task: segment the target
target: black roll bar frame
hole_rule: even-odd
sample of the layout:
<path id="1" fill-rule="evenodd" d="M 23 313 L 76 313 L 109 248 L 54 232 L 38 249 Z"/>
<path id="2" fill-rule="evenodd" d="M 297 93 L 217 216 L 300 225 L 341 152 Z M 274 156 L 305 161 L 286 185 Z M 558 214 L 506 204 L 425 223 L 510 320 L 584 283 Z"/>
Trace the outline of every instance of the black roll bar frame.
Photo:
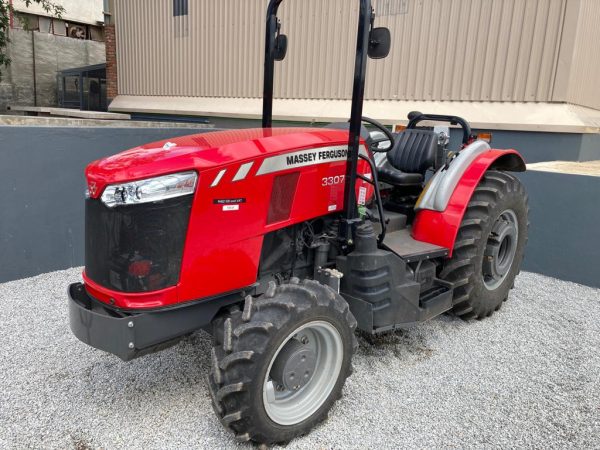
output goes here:
<path id="1" fill-rule="evenodd" d="M 363 106 L 370 31 L 373 25 L 374 14 L 370 0 L 359 0 L 360 4 L 352 96 L 348 148 L 348 159 L 344 197 L 344 212 L 342 232 L 345 240 L 352 245 L 352 227 L 360 218 L 356 202 L 355 186 L 357 177 L 357 169 L 359 154 L 361 119 Z M 267 10 L 266 25 L 264 75 L 262 127 L 267 128 L 272 128 L 273 89 L 274 79 L 275 43 L 280 25 L 277 15 L 278 9 L 283 0 L 270 0 Z"/>

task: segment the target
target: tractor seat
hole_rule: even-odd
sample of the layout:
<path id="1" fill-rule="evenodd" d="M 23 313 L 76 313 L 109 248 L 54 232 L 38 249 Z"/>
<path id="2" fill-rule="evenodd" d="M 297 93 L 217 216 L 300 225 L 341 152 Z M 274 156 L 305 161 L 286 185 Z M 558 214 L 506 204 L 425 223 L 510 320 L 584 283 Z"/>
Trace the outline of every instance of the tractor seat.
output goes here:
<path id="1" fill-rule="evenodd" d="M 378 180 L 384 182 L 397 186 L 408 186 L 419 185 L 423 182 L 425 173 L 430 167 L 436 167 L 439 156 L 438 136 L 434 131 L 419 129 L 406 129 L 395 136 L 395 145 L 387 154 L 387 163 L 378 168 Z"/>

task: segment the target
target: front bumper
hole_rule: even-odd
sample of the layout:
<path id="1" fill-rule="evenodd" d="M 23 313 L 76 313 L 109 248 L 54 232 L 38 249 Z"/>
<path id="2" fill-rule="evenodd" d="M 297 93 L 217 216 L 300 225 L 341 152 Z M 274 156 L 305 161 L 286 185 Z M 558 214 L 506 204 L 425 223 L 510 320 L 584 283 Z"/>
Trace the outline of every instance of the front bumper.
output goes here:
<path id="1" fill-rule="evenodd" d="M 70 328 L 75 336 L 83 342 L 93 347 L 113 354 L 125 361 L 166 348 L 176 343 L 184 336 L 197 330 L 208 326 L 220 309 L 224 306 L 241 301 L 240 295 L 233 294 L 219 298 L 188 303 L 175 308 L 138 312 L 122 311 L 108 306 L 92 298 L 87 292 L 83 283 L 74 283 L 68 287 Z"/>

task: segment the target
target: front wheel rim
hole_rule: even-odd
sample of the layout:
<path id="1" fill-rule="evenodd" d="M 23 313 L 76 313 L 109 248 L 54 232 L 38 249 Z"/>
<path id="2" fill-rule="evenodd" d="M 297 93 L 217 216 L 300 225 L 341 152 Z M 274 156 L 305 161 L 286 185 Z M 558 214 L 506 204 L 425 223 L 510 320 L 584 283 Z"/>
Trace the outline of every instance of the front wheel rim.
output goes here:
<path id="1" fill-rule="evenodd" d="M 517 249 L 519 236 L 519 230 L 517 216 L 515 212 L 511 209 L 507 209 L 501 213 L 495 222 L 489 235 L 485 249 L 482 266 L 482 274 L 485 287 L 489 290 L 496 290 L 504 281 L 510 272 L 513 265 Z"/>
<path id="2" fill-rule="evenodd" d="M 311 417 L 328 399 L 338 380 L 342 366 L 344 350 L 341 334 L 332 324 L 326 321 L 313 321 L 300 326 L 286 337 L 273 356 L 268 367 L 263 385 L 263 402 L 266 413 L 275 423 L 282 425 L 295 425 Z M 310 376 L 300 385 L 291 386 L 289 382 L 289 369 L 285 376 L 285 383 L 281 382 L 281 372 L 274 379 L 273 369 L 277 370 L 281 367 L 287 367 L 286 362 L 296 363 L 294 359 L 297 355 L 308 356 L 309 361 L 314 354 L 314 370 L 307 368 L 306 372 L 310 372 Z M 290 358 L 281 350 L 294 347 Z M 282 362 L 281 358 L 286 356 L 287 360 Z M 303 367 L 299 363 L 292 367 Z M 300 343 L 303 347 L 299 347 L 296 341 Z"/>

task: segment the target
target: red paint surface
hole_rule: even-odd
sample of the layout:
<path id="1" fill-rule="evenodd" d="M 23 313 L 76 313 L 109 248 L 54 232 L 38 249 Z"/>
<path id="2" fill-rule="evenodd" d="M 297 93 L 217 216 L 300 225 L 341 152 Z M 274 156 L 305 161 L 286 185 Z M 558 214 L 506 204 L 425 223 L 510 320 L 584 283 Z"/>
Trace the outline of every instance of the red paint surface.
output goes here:
<path id="1" fill-rule="evenodd" d="M 492 149 L 476 158 L 466 171 L 456 187 L 445 210 L 441 212 L 429 210 L 421 210 L 417 212 L 412 230 L 412 236 L 417 240 L 434 244 L 450 249 L 449 257 L 451 257 L 459 227 L 469 202 L 476 187 L 487 170 L 497 159 L 506 154 L 515 154 L 520 157 L 522 156 L 515 150 L 502 150 Z"/>
<path id="2" fill-rule="evenodd" d="M 86 168 L 88 186 L 96 185 L 93 197 L 98 198 L 108 184 L 135 180 L 193 169 L 199 174 L 185 245 L 179 282 L 176 286 L 155 292 L 130 294 L 108 290 L 94 283 L 84 275 L 86 286 L 93 296 L 104 302 L 112 300 L 115 306 L 125 308 L 155 308 L 203 298 L 246 287 L 256 281 L 264 233 L 335 212 L 343 210 L 344 183 L 322 186 L 322 178 L 345 175 L 346 160 L 294 168 L 257 176 L 257 172 L 265 158 L 304 149 L 348 144 L 348 131 L 325 129 L 275 128 L 225 131 L 186 136 L 152 143 L 94 162 Z M 300 172 L 298 184 L 289 218 L 283 221 L 266 224 L 274 176 L 292 172 Z M 222 204 L 214 204 L 213 199 L 230 199 L 245 198 L 237 210 L 225 211 Z M 252 168 L 243 180 L 232 181 L 241 164 L 254 160 Z M 371 173 L 367 162 L 359 161 L 359 174 Z M 227 171 L 216 187 L 210 187 L 217 175 L 223 168 Z M 167 150 L 162 149 L 165 142 L 174 142 L 177 146 Z M 373 189 L 369 185 L 367 200 L 373 195 Z M 360 180 L 357 183 L 357 189 L 368 184 Z"/>
<path id="3" fill-rule="evenodd" d="M 148 308 L 158 308 L 178 302 L 177 291 L 177 286 L 171 287 L 157 291 L 141 293 L 125 293 L 109 289 L 99 285 L 87 277 L 84 271 L 83 278 L 86 289 L 94 298 L 108 304 L 127 309 Z"/>

